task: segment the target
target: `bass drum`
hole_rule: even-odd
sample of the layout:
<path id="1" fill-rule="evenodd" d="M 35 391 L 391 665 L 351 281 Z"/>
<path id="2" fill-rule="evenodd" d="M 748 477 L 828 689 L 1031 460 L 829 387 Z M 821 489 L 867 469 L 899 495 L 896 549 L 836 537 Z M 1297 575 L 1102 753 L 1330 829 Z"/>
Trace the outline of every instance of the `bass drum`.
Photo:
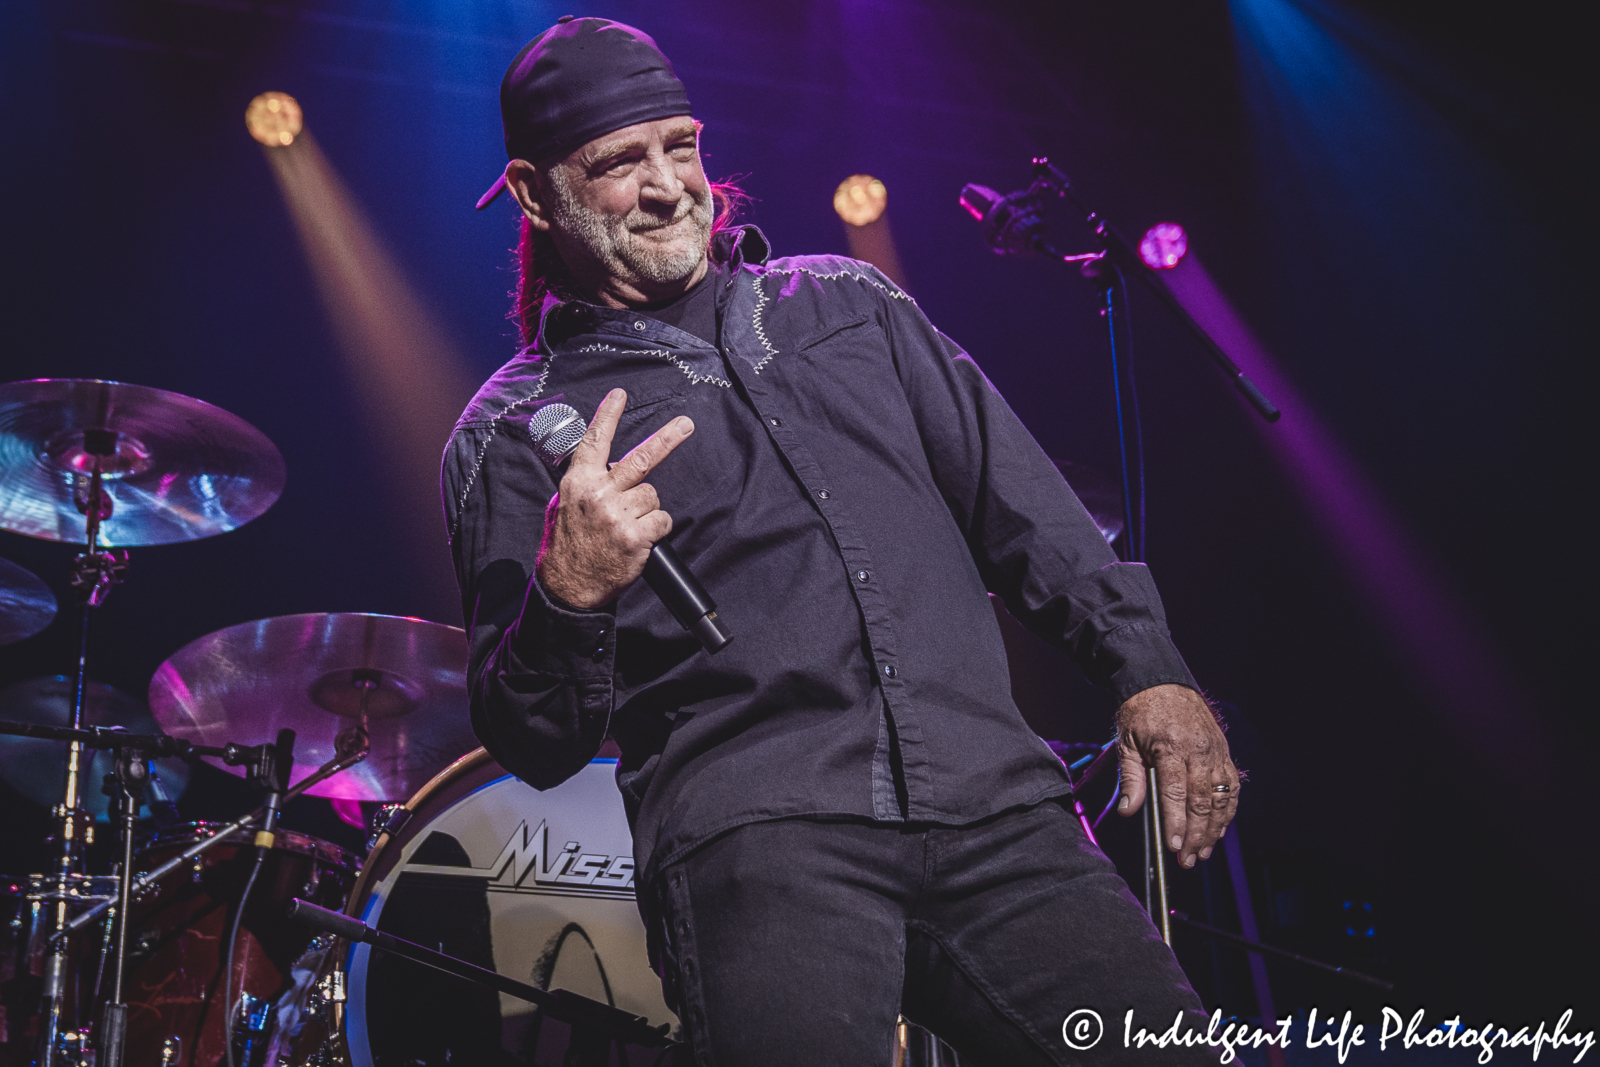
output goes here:
<path id="1" fill-rule="evenodd" d="M 381 930 L 543 988 L 568 990 L 677 1028 L 646 957 L 645 932 L 635 904 L 632 842 L 615 779 L 615 759 L 596 759 L 563 785 L 541 792 L 514 778 L 480 748 L 447 768 L 403 806 L 410 816 L 380 816 L 395 832 L 380 835 L 360 873 L 345 910 Z M 570 1034 L 565 1024 L 545 1019 L 534 1005 L 358 944 L 319 982 L 310 1022 L 296 1044 L 297 1061 L 311 1067 L 347 1063 L 352 1067 L 429 1067 L 468 1064 L 478 1067 L 541 1067 L 562 1064 Z M 657 1050 L 629 1049 L 624 1062 L 651 1063 Z"/>

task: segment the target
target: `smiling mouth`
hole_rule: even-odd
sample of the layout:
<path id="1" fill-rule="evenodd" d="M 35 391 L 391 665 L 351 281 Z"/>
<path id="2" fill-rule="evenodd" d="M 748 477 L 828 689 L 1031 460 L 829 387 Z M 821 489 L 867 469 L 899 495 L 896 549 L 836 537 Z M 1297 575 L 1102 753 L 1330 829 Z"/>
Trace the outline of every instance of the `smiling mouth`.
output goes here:
<path id="1" fill-rule="evenodd" d="M 692 221 L 693 213 L 692 208 L 681 216 L 669 222 L 660 222 L 644 227 L 634 228 L 630 231 L 637 235 L 645 236 L 676 228 L 686 221 Z"/>

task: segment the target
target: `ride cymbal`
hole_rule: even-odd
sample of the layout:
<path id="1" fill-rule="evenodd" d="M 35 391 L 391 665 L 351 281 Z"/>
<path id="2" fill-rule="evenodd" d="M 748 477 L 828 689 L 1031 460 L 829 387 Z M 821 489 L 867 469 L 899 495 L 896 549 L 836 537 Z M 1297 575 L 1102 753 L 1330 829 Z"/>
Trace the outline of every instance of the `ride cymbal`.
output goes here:
<path id="1" fill-rule="evenodd" d="M 35 635 L 44 629 L 53 621 L 58 609 L 57 601 L 49 587 L 30 571 L 8 560 L 0 559 L 0 646 L 11 644 Z"/>
<path id="2" fill-rule="evenodd" d="M 149 688 L 152 712 L 169 734 L 203 745 L 258 744 L 271 741 L 282 727 L 296 731 L 294 781 L 333 757 L 339 733 L 365 723 L 372 747 L 366 760 L 309 790 L 312 795 L 358 800 L 404 800 L 458 757 L 479 746 L 469 722 L 466 677 L 467 643 L 462 629 L 417 619 L 369 614 L 308 614 L 265 619 L 228 628 L 190 642 L 159 667 Z M 245 772 L 208 757 L 208 761 L 238 776 Z"/>
<path id="3" fill-rule="evenodd" d="M 199 539 L 235 529 L 266 511 L 284 490 L 285 470 L 281 455 L 269 439 L 243 419 L 203 401 L 163 390 L 105 380 L 40 379 L 0 384 L 0 528 L 41 539 L 82 543 L 86 536 L 85 515 L 94 466 L 98 459 L 110 512 L 102 521 L 99 540 L 106 546 L 143 546 Z"/>

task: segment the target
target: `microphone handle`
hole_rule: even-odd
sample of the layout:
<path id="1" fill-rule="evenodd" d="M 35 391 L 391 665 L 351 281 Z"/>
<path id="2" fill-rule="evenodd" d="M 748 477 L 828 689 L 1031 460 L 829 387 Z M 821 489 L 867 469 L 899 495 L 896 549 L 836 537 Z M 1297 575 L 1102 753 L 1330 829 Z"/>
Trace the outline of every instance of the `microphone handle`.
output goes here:
<path id="1" fill-rule="evenodd" d="M 643 574 L 647 583 L 683 627 L 694 634 L 708 653 L 714 654 L 731 642 L 732 636 L 717 614 L 715 603 L 669 543 L 657 542 L 651 549 Z"/>

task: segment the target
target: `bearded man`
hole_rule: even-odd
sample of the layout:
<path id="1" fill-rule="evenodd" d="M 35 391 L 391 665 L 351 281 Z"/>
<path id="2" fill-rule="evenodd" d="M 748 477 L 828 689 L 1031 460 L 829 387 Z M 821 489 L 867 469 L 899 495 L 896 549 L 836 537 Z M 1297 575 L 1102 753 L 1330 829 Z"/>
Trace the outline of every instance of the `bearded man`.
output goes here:
<path id="1" fill-rule="evenodd" d="M 1166 801 L 1163 834 L 1185 868 L 1206 857 L 1234 813 L 1239 782 L 1223 736 L 1169 637 L 1159 598 L 1144 567 L 1118 562 L 1059 473 L 970 359 L 871 265 L 830 255 L 775 259 L 754 227 L 718 226 L 686 92 L 651 39 L 631 26 L 565 18 L 518 54 L 500 88 L 508 167 L 478 206 L 508 189 L 524 214 L 518 310 L 528 347 L 489 380 L 461 418 L 444 458 L 443 493 L 469 630 L 473 726 L 505 768 L 540 789 L 565 781 L 614 739 L 652 957 L 697 1064 L 887 1065 L 897 1013 L 930 1028 L 975 1064 L 1107 1063 L 1141 1055 L 1111 1033 L 1092 1047 L 1062 1023 L 1079 1008 L 1097 1011 L 1112 1032 L 1128 1008 L 1163 1025 L 1201 1006 L 1145 914 L 1066 808 L 1069 778 L 1011 701 L 1005 654 L 986 590 L 1117 694 L 1124 815 L 1140 809 L 1152 765 Z M 735 642 L 711 657 L 639 579 L 652 545 L 668 536 L 735 628 Z M 565 470 L 547 469 L 529 439 L 529 417 L 556 401 L 596 413 Z M 1161 1063 L 1204 1061 L 1201 1050 L 1164 1049 Z"/>

